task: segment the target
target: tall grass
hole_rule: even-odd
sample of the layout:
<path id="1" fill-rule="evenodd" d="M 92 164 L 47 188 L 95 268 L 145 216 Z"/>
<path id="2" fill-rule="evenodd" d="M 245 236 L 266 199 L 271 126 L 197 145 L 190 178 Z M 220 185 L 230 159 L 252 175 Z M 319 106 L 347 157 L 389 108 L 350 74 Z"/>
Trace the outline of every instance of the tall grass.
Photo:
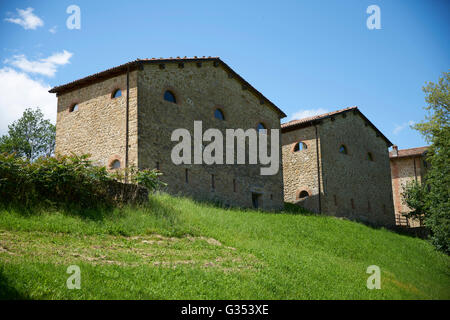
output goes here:
<path id="1" fill-rule="evenodd" d="M 434 250 L 427 241 L 397 234 L 385 229 L 374 229 L 361 224 L 331 217 L 313 215 L 288 207 L 284 212 L 274 213 L 232 208 L 228 209 L 162 194 L 151 196 L 149 203 L 143 207 L 127 206 L 85 215 L 73 214 L 69 211 L 53 210 L 27 216 L 10 208 L 0 210 L 0 230 L 9 248 L 0 252 L 0 283 L 6 283 L 0 289 L 0 296 L 9 297 L 84 299 L 110 298 L 165 299 L 429 299 L 450 299 L 449 257 Z M 82 271 L 82 289 L 76 291 L 65 288 L 66 269 L 69 264 L 79 264 Z M 381 290 L 368 290 L 366 268 L 375 264 L 381 268 Z M 46 252 L 61 252 L 52 260 L 46 260 Z M 70 250 L 81 250 L 85 256 L 70 256 Z M 107 264 L 108 259 L 117 264 Z"/>

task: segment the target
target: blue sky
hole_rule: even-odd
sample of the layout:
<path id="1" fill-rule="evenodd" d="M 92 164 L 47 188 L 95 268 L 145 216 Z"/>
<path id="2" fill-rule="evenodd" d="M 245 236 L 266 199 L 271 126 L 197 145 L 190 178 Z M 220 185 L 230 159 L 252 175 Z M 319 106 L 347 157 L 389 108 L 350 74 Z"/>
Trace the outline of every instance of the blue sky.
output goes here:
<path id="1" fill-rule="evenodd" d="M 408 125 L 424 118 L 424 94 L 421 89 L 426 81 L 437 81 L 442 72 L 448 71 L 450 59 L 449 23 L 450 1 L 377 0 L 265 1 L 94 1 L 0 1 L 0 36 L 1 40 L 0 61 L 0 135 L 6 132 L 7 124 L 18 118 L 27 106 L 40 106 L 48 117 L 55 119 L 56 98 L 45 91 L 50 88 L 138 58 L 181 56 L 218 56 L 289 115 L 283 122 L 299 116 L 334 110 L 355 105 L 393 142 L 403 148 L 422 146 L 426 142 Z M 366 26 L 367 6 L 377 4 L 381 11 L 381 30 L 369 30 Z M 81 8 L 81 30 L 70 30 L 66 27 L 67 7 L 74 4 Z"/>

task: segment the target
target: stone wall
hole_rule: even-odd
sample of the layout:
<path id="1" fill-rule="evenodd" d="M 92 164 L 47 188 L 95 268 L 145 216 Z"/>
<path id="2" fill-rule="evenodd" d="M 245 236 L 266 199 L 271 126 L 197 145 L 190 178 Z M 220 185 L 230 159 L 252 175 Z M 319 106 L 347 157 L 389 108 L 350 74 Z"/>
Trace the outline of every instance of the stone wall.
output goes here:
<path id="1" fill-rule="evenodd" d="M 421 183 L 425 172 L 425 170 L 422 157 L 418 156 L 419 157 L 411 157 L 391 158 L 390 160 L 393 192 L 393 197 L 395 212 L 396 224 L 413 227 L 420 227 L 420 221 L 413 219 L 409 219 L 406 222 L 406 218 L 402 216 L 402 213 L 410 212 L 411 210 L 402 200 L 402 193 L 404 192 L 406 184 L 414 180 Z"/>
<path id="2" fill-rule="evenodd" d="M 218 201 L 231 206 L 252 207 L 252 193 L 259 194 L 259 207 L 269 210 L 283 209 L 283 196 L 281 154 L 281 146 L 279 160 L 280 168 L 275 176 L 260 176 L 260 165 L 174 165 L 171 160 L 171 151 L 176 142 L 170 140 L 173 129 L 185 128 L 192 132 L 194 120 L 203 120 L 203 131 L 209 128 L 217 128 L 223 131 L 227 128 L 255 128 L 261 121 L 267 128 L 280 129 L 279 113 L 267 103 L 262 105 L 260 98 L 227 72 L 223 66 L 212 61 L 205 61 L 200 64 L 186 61 L 181 69 L 176 62 L 165 63 L 165 68 L 161 68 L 159 64 L 143 64 L 142 70 L 130 71 L 129 131 L 129 165 L 134 165 L 140 168 L 159 168 L 163 173 L 162 180 L 168 183 L 167 191 L 173 194 L 187 195 L 200 200 Z M 109 167 L 114 160 L 119 160 L 123 168 L 125 159 L 126 73 L 59 95 L 56 137 L 56 153 L 65 154 L 72 152 L 79 154 L 89 153 L 96 164 Z M 163 95 L 168 88 L 176 95 L 176 104 L 164 100 Z M 214 110 L 219 107 L 225 115 L 225 122 L 214 118 Z M 113 99 L 111 95 L 119 87 L 122 91 L 122 97 Z M 78 111 L 68 112 L 73 104 L 78 104 Z"/>
<path id="3" fill-rule="evenodd" d="M 321 212 L 330 215 L 347 218 L 377 225 L 391 226 L 395 225 L 388 149 L 387 142 L 369 125 L 357 113 L 347 112 L 322 120 L 317 126 L 319 153 L 319 164 L 317 163 L 316 136 L 314 125 L 283 133 L 282 141 L 283 147 L 283 168 L 285 201 L 299 204 L 314 212 L 319 212 L 319 180 L 320 182 L 320 200 Z M 307 149 L 301 151 L 293 152 L 294 145 L 300 141 L 306 143 Z M 305 199 L 298 199 L 298 195 L 303 189 L 309 193 L 309 197 Z M 343 155 L 339 150 L 341 145 L 345 145 L 348 153 Z M 368 155 L 370 151 L 373 161 L 369 160 Z M 317 166 L 321 169 L 319 176 Z"/>
<path id="4" fill-rule="evenodd" d="M 58 98 L 55 153 L 60 154 L 68 154 L 72 152 L 78 154 L 90 154 L 95 164 L 108 167 L 115 158 L 120 161 L 123 168 L 125 159 L 126 123 L 126 73 L 59 95 Z M 137 165 L 137 71 L 132 71 L 130 75 L 129 124 L 129 165 Z M 112 98 L 112 94 L 117 89 L 121 89 L 122 96 L 118 98 Z M 69 112 L 73 104 L 78 104 L 78 111 Z"/>
<path id="5" fill-rule="evenodd" d="M 298 204 L 313 212 L 319 212 L 319 191 L 318 184 L 319 178 L 317 156 L 316 139 L 315 128 L 312 126 L 282 134 L 283 177 L 285 201 Z M 295 146 L 298 142 L 302 142 L 307 146 L 303 150 L 295 152 L 293 150 Z M 299 198 L 301 191 L 307 191 L 309 196 L 302 199 Z M 320 142 L 318 139 L 317 143 L 320 150 Z"/>
<path id="6" fill-rule="evenodd" d="M 324 193 L 322 201 L 323 211 L 329 214 L 379 225 L 391 226 L 395 225 L 388 147 L 387 142 L 360 116 L 352 111 L 334 116 L 334 121 L 330 118 L 323 120 L 319 127 L 319 132 L 321 144 L 321 155 L 323 187 Z M 339 150 L 341 145 L 345 145 L 348 153 L 343 155 Z M 368 152 L 372 154 L 373 161 L 369 160 Z"/>
<path id="7" fill-rule="evenodd" d="M 261 104 L 259 99 L 249 90 L 245 90 L 240 82 L 230 76 L 222 66 L 215 66 L 211 60 L 198 65 L 194 62 L 184 63 L 184 67 L 180 68 L 177 63 L 167 63 L 163 70 L 156 64 L 144 64 L 144 69 L 139 73 L 138 86 L 139 116 L 139 147 L 138 162 L 140 168 L 159 168 L 163 173 L 162 180 L 168 184 L 167 190 L 171 193 L 191 196 L 195 199 L 217 201 L 226 205 L 248 207 L 252 207 L 252 193 L 260 193 L 260 207 L 268 210 L 281 209 L 283 205 L 281 150 L 279 159 L 280 167 L 278 174 L 271 176 L 260 176 L 260 165 L 174 165 L 171 160 L 171 149 L 178 143 L 170 140 L 172 131 L 178 128 L 186 128 L 193 134 L 194 121 L 199 120 L 203 121 L 203 131 L 209 128 L 221 129 L 225 138 L 225 128 L 255 128 L 261 121 L 268 128 L 280 129 L 279 114 L 267 104 Z M 175 94 L 177 103 L 172 103 L 164 100 L 163 95 L 167 89 Z M 214 118 L 214 112 L 217 108 L 221 109 L 225 117 L 225 121 Z"/>
<path id="8" fill-rule="evenodd" d="M 149 194 L 148 189 L 142 186 L 135 184 L 124 183 L 116 181 L 110 181 L 107 185 L 107 191 L 109 196 L 115 201 L 119 203 L 136 204 L 140 204 L 144 203 L 148 200 Z"/>

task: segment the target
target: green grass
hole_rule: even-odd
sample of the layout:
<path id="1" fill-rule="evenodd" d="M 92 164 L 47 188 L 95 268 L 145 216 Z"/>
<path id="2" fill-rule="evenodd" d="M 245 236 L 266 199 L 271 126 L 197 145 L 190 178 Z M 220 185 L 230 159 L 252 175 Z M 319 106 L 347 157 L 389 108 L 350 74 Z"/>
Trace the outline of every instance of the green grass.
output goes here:
<path id="1" fill-rule="evenodd" d="M 329 217 L 312 215 L 291 208 L 283 213 L 269 213 L 250 210 L 226 209 L 166 195 L 153 196 L 145 208 L 126 208 L 85 213 L 55 211 L 26 213 L 10 209 L 0 210 L 0 298 L 41 299 L 450 299 L 450 258 L 438 252 L 426 241 L 398 234 L 382 229 L 374 229 L 358 223 Z M 366 289 L 366 269 L 370 264 L 381 267 L 381 290 Z M 81 270 L 81 290 L 68 290 L 66 286 L 67 275 L 66 270 L 69 265 L 78 265 Z"/>

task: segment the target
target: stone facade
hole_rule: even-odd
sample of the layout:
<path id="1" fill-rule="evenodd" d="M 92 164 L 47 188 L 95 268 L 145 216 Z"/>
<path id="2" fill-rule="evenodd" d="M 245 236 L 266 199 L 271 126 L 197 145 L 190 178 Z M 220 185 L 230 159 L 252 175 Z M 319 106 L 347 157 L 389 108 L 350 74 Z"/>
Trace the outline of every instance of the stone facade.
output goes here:
<path id="1" fill-rule="evenodd" d="M 115 160 L 119 160 L 123 165 L 125 158 L 126 116 L 126 73 L 70 91 L 58 94 L 55 154 L 90 154 L 95 164 L 108 167 Z M 137 167 L 137 71 L 132 71 L 129 77 L 130 88 L 129 111 L 129 163 Z M 112 99 L 112 94 L 117 88 L 121 90 L 123 96 Z M 74 105 L 78 105 L 78 111 L 69 112 Z"/>
<path id="2" fill-rule="evenodd" d="M 282 133 L 282 148 L 283 170 L 284 198 L 286 202 L 298 203 L 307 209 L 313 212 L 319 212 L 319 204 L 318 200 L 319 188 L 319 182 L 318 167 L 321 164 L 317 162 L 317 145 L 320 149 L 320 140 L 315 138 L 315 128 L 311 126 L 302 129 Z M 301 141 L 307 146 L 302 150 L 294 153 L 295 144 Z M 301 191 L 307 191 L 309 196 L 301 200 L 299 198 Z"/>
<path id="3" fill-rule="evenodd" d="M 404 203 L 402 194 L 405 190 L 405 186 L 410 182 L 415 180 L 419 183 L 422 183 L 427 169 L 427 165 L 425 159 L 425 154 L 427 147 L 398 150 L 398 146 L 393 146 L 393 149 L 390 153 L 390 161 L 392 181 L 393 196 L 394 204 L 396 225 L 410 227 L 421 227 L 420 221 L 413 219 L 407 219 L 401 213 L 406 213 L 411 211 L 409 207 Z"/>
<path id="4" fill-rule="evenodd" d="M 266 210 L 277 210 L 283 207 L 282 171 L 280 150 L 280 168 L 277 174 L 270 176 L 260 176 L 260 165 L 241 164 L 237 165 L 174 165 L 171 160 L 171 150 L 178 142 L 171 142 L 171 133 L 178 128 L 187 128 L 193 136 L 194 120 L 202 121 L 203 129 L 216 128 L 225 133 L 226 128 L 255 128 L 262 122 L 267 129 L 280 129 L 280 118 L 286 115 L 218 58 L 193 59 L 138 60 L 68 84 L 52 89 L 58 96 L 58 108 L 56 140 L 56 153 L 62 154 L 75 153 L 89 153 L 98 165 L 111 166 L 115 159 L 125 166 L 127 69 L 129 74 L 128 164 L 143 168 L 157 168 L 163 173 L 162 180 L 168 184 L 167 191 L 172 194 L 186 195 L 201 200 L 216 201 L 230 206 L 253 207 L 257 198 L 257 206 Z M 168 90 L 174 94 L 177 103 L 166 101 L 163 94 Z M 224 113 L 225 121 L 214 118 L 214 112 L 218 108 Z M 122 97 L 112 99 L 112 94 L 118 87 L 122 90 Z M 78 105 L 78 111 L 69 112 L 74 103 Z"/>
<path id="5" fill-rule="evenodd" d="M 388 150 L 391 144 L 356 107 L 352 107 L 332 113 L 282 124 L 282 146 L 284 187 L 285 201 L 299 204 L 312 211 L 378 225 L 391 226 L 395 224 Z M 305 143 L 302 150 L 294 151 L 295 145 L 300 142 Z M 341 146 L 345 146 L 345 153 L 340 152 Z M 301 191 L 306 191 L 309 196 L 301 197 L 307 194 Z"/>

